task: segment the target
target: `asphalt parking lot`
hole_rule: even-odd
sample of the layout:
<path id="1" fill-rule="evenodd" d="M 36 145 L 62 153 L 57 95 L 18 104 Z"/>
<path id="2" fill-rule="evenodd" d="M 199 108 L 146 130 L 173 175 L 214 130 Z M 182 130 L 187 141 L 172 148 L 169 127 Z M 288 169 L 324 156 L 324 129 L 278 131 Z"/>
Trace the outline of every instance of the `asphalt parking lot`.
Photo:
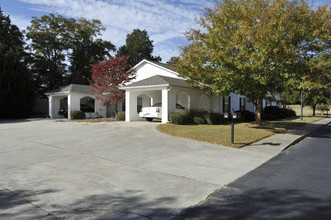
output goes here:
<path id="1" fill-rule="evenodd" d="M 236 149 L 169 136 L 158 132 L 155 128 L 159 123 L 139 122 L 126 123 L 122 122 L 84 123 L 72 122 L 59 122 L 46 120 L 30 120 L 0 121 L 0 219 L 124 219 L 132 218 L 145 219 L 168 219 L 184 209 L 199 203 L 216 190 L 231 182 L 265 162 L 266 156 L 260 153 Z"/>

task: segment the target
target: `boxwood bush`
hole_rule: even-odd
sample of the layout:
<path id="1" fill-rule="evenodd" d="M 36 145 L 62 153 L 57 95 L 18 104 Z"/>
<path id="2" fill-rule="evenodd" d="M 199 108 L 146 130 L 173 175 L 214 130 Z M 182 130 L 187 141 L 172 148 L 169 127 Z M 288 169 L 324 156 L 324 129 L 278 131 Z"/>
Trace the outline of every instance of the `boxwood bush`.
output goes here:
<path id="1" fill-rule="evenodd" d="M 278 119 L 285 119 L 285 116 L 282 111 L 278 106 L 268 106 L 264 108 L 264 114 L 268 115 L 272 115 L 276 117 Z"/>
<path id="2" fill-rule="evenodd" d="M 121 112 L 118 112 L 116 116 L 116 119 L 119 121 L 125 121 L 125 111 Z"/>
<path id="3" fill-rule="evenodd" d="M 278 119 L 275 115 L 265 114 L 263 113 L 261 116 L 262 120 L 277 120 Z"/>
<path id="4" fill-rule="evenodd" d="M 188 119 L 187 121 L 188 115 L 187 113 L 183 113 L 175 112 L 171 114 L 169 118 L 170 123 L 178 125 L 183 125 L 188 124 Z"/>
<path id="5" fill-rule="evenodd" d="M 224 118 L 224 115 L 219 113 L 206 113 L 208 114 L 204 114 L 205 123 L 211 125 L 217 125 L 222 124 L 226 122 Z"/>
<path id="6" fill-rule="evenodd" d="M 205 122 L 204 118 L 200 116 L 196 116 L 193 118 L 193 122 L 196 124 L 204 124 Z"/>
<path id="7" fill-rule="evenodd" d="M 255 113 L 245 110 L 240 110 L 235 112 L 237 115 L 237 120 L 240 121 L 255 121 Z"/>
<path id="8" fill-rule="evenodd" d="M 295 117 L 296 116 L 296 112 L 294 110 L 290 109 L 281 109 L 282 113 L 286 116 L 284 117 Z"/>
<path id="9" fill-rule="evenodd" d="M 222 114 L 216 113 L 209 113 L 206 111 L 200 111 L 193 110 L 183 113 L 175 112 L 170 115 L 169 119 L 170 123 L 175 124 L 181 125 L 194 124 L 213 124 L 213 125 L 225 123 L 224 117 Z"/>
<path id="10" fill-rule="evenodd" d="M 85 113 L 82 111 L 71 111 L 70 113 L 70 117 L 72 120 L 81 119 L 85 119 Z"/>

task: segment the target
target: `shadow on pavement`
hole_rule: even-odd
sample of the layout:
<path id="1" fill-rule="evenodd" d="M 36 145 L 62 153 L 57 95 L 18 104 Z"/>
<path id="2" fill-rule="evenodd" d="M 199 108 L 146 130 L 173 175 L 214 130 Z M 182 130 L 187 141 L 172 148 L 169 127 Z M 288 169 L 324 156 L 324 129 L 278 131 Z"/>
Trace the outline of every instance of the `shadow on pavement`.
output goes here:
<path id="1" fill-rule="evenodd" d="M 222 193 L 222 196 L 219 195 L 213 196 L 205 203 L 197 207 L 194 207 L 187 209 L 182 213 L 174 218 L 175 220 L 186 219 L 215 219 L 219 220 L 238 219 L 248 219 L 252 220 L 269 219 L 278 219 L 283 220 L 287 219 L 302 220 L 318 220 L 331 219 L 331 197 L 325 199 L 310 196 L 308 193 L 298 190 L 263 190 L 257 189 L 244 192 L 241 194 L 234 189 L 226 188 L 214 194 Z"/>
<path id="2" fill-rule="evenodd" d="M 4 188 L 0 188 L 0 219 L 28 219 L 41 218 L 44 220 L 57 219 L 56 217 L 41 209 L 33 203 L 38 202 L 33 197 L 51 193 L 55 193 L 58 191 L 52 190 L 39 190 L 35 191 L 27 190 L 20 190 L 10 191 Z"/>
<path id="3" fill-rule="evenodd" d="M 165 208 L 176 202 L 174 197 L 165 197 L 152 200 L 148 199 L 143 195 L 143 191 L 133 190 L 128 190 L 114 195 L 107 194 L 101 195 L 89 196 L 83 199 L 78 200 L 68 206 L 71 208 L 66 210 L 59 206 L 52 206 L 56 210 L 61 210 L 60 213 L 54 212 L 55 216 L 65 217 L 69 219 L 73 218 L 76 219 L 88 218 L 95 219 L 134 219 L 144 219 L 163 218 L 170 219 L 174 214 L 174 209 Z"/>
<path id="4" fill-rule="evenodd" d="M 175 201 L 175 198 L 171 197 L 164 197 L 152 200 L 147 198 L 143 193 L 143 191 L 135 190 L 129 190 L 112 195 L 107 194 L 87 196 L 81 199 L 76 199 L 68 196 L 68 200 L 74 200 L 74 202 L 67 204 L 62 204 L 58 201 L 49 199 L 55 196 L 41 195 L 43 194 L 56 193 L 59 191 L 51 190 L 35 191 L 23 190 L 9 191 L 5 189 L 0 189 L 0 219 L 41 219 L 45 220 L 62 219 L 123 219 L 145 219 L 162 218 L 169 219 L 174 216 L 174 212 L 177 207 L 170 208 Z M 34 204 L 40 204 L 40 207 L 39 207 Z M 59 200 L 63 201 L 63 197 Z"/>
<path id="5" fill-rule="evenodd" d="M 33 118 L 31 119 L 0 119 L 0 124 L 10 124 L 21 123 L 30 122 L 44 120 L 48 120 L 44 118 Z"/>

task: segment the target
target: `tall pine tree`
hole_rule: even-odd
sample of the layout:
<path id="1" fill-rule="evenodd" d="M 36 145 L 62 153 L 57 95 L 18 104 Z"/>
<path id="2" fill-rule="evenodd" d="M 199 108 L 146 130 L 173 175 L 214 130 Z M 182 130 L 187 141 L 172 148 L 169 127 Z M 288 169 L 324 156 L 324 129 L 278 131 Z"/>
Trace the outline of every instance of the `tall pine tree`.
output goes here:
<path id="1" fill-rule="evenodd" d="M 0 118 L 18 118 L 27 117 L 30 113 L 32 109 L 35 97 L 34 84 L 31 73 L 26 65 L 28 65 L 26 61 L 27 55 L 24 51 L 24 45 L 23 36 L 18 27 L 12 24 L 9 16 L 4 15 L 0 8 L 0 98 L 0 107 L 1 111 Z"/>

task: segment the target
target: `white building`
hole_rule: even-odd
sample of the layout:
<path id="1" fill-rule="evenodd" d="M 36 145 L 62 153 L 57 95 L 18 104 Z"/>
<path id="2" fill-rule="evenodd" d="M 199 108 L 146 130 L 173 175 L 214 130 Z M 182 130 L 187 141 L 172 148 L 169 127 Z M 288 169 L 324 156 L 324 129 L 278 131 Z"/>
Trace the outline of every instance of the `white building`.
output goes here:
<path id="1" fill-rule="evenodd" d="M 127 122 L 131 121 L 144 120 L 138 116 L 139 109 L 146 106 L 150 106 L 156 103 L 162 103 L 162 123 L 167 123 L 169 119 L 169 115 L 176 110 L 176 103 L 180 104 L 188 110 L 192 109 L 197 110 L 203 110 L 220 113 L 231 112 L 232 109 L 237 110 L 247 110 L 255 113 L 255 108 L 253 104 L 247 101 L 246 96 L 237 95 L 232 93 L 227 97 L 218 96 L 205 93 L 202 89 L 190 87 L 185 80 L 178 77 L 178 73 L 171 70 L 169 65 L 143 60 L 134 67 L 136 70 L 136 79 L 129 84 L 121 88 L 126 91 L 125 101 L 126 115 L 126 120 Z M 263 102 L 263 107 L 274 104 L 276 103 L 269 103 Z"/>
<path id="2" fill-rule="evenodd" d="M 81 110 L 85 111 L 86 118 L 107 117 L 114 116 L 115 110 L 114 106 L 112 105 L 105 106 L 101 105 L 101 101 L 96 99 L 96 96 L 92 93 L 90 85 L 82 85 L 72 84 L 47 93 L 46 94 L 49 100 L 49 118 L 64 118 L 64 115 L 59 114 L 60 108 L 67 109 L 68 115 L 68 119 L 70 119 L 70 111 L 77 111 Z"/>
<path id="3" fill-rule="evenodd" d="M 125 116 L 127 122 L 133 121 L 146 120 L 139 117 L 138 113 L 142 107 L 150 106 L 156 103 L 162 103 L 162 123 L 167 123 L 169 120 L 169 115 L 176 110 L 176 102 L 188 110 L 202 110 L 219 113 L 231 112 L 232 109 L 237 110 L 247 110 L 255 113 L 255 108 L 253 104 L 249 102 L 245 96 L 237 95 L 232 93 L 227 97 L 208 94 L 203 90 L 189 86 L 185 80 L 179 77 L 177 73 L 170 69 L 169 64 L 158 63 L 146 60 L 143 60 L 134 67 L 136 71 L 136 78 L 120 89 L 125 90 L 125 106 L 122 107 L 122 103 L 117 106 L 118 111 L 125 110 Z M 86 113 L 86 118 L 103 117 L 110 117 L 114 116 L 115 110 L 115 106 L 111 105 L 105 106 L 101 106 L 101 101 L 96 99 L 96 96 L 92 93 L 90 85 L 80 85 L 72 84 L 45 94 L 49 97 L 49 114 L 50 118 L 63 118 L 63 116 L 58 114 L 60 108 L 67 108 L 68 113 L 74 110 L 80 110 L 85 106 L 89 107 L 91 111 Z M 274 105 L 277 103 L 264 101 L 263 108 L 268 105 Z M 68 117 L 70 120 L 70 113 Z"/>

